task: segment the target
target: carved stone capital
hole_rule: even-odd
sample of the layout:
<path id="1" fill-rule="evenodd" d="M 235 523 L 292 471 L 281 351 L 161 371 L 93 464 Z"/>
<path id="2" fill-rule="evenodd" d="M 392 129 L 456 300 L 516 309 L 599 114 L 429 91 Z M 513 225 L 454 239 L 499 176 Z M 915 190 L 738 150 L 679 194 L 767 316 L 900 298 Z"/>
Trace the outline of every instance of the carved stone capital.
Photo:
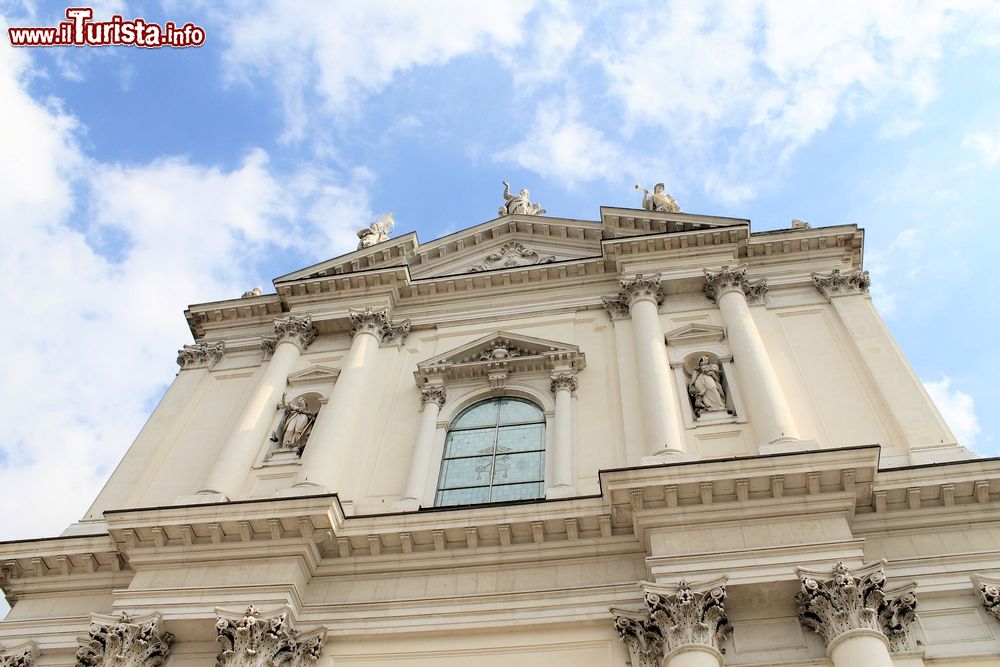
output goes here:
<path id="1" fill-rule="evenodd" d="M 284 318 L 274 320 L 274 329 L 276 337 L 276 343 L 287 342 L 294 343 L 303 353 L 307 348 L 315 339 L 317 332 L 312 323 L 311 315 L 298 316 L 290 315 Z"/>
<path id="2" fill-rule="evenodd" d="M 834 269 L 830 274 L 824 275 L 817 273 L 812 274 L 813 285 L 828 299 L 838 296 L 868 293 L 871 282 L 868 272 L 856 269 L 843 274 L 839 269 Z"/>
<path id="3" fill-rule="evenodd" d="M 721 644 L 732 630 L 725 613 L 726 590 L 724 580 L 709 583 L 705 592 L 696 592 L 689 583 L 681 581 L 674 594 L 646 586 L 645 601 L 650 613 L 651 620 L 659 630 L 664 639 L 664 647 L 667 654 L 680 647 L 693 644 L 706 646 L 721 652 Z"/>
<path id="4" fill-rule="evenodd" d="M 119 618 L 93 614 L 88 636 L 78 639 L 81 645 L 76 654 L 76 667 L 158 667 L 165 662 L 173 637 L 169 632 L 161 632 L 159 614 L 132 619 L 127 613 L 123 612 Z"/>
<path id="5" fill-rule="evenodd" d="M 359 333 L 369 333 L 373 335 L 382 343 L 401 342 L 410 331 L 411 325 L 409 320 L 404 320 L 396 325 L 390 318 L 389 308 L 375 309 L 366 306 L 364 309 L 352 309 L 348 312 L 352 322 L 351 337 L 355 336 Z"/>
<path id="6" fill-rule="evenodd" d="M 178 351 L 177 362 L 182 370 L 206 367 L 211 369 L 225 354 L 225 344 L 221 341 L 216 342 L 201 342 L 191 345 L 185 345 Z"/>
<path id="7" fill-rule="evenodd" d="M 626 646 L 629 653 L 632 667 L 661 667 L 664 651 L 664 642 L 659 630 L 651 620 L 648 613 L 644 611 L 638 612 L 612 608 L 611 612 L 614 620 L 614 627 L 620 638 Z"/>
<path id="8" fill-rule="evenodd" d="M 445 404 L 447 397 L 446 390 L 443 385 L 431 385 L 420 388 L 421 396 L 420 400 L 421 404 L 421 409 L 429 403 L 435 403 L 440 409 Z"/>
<path id="9" fill-rule="evenodd" d="M 647 277 L 639 272 L 634 278 L 628 279 L 623 276 L 619 278 L 621 289 L 619 295 L 630 307 L 639 300 L 650 300 L 658 305 L 662 303 L 665 297 L 661 285 L 661 274 L 657 273 Z"/>
<path id="10" fill-rule="evenodd" d="M 551 380 L 550 389 L 554 394 L 563 389 L 570 391 L 571 393 L 575 393 L 577 388 L 577 377 L 575 372 L 565 371 L 561 371 L 552 374 L 550 377 Z"/>
<path id="11" fill-rule="evenodd" d="M 608 313 L 612 319 L 618 319 L 628 317 L 630 314 L 629 304 L 623 298 L 621 294 L 611 297 L 602 297 L 602 306 Z"/>
<path id="12" fill-rule="evenodd" d="M 217 658 L 216 667 L 271 667 L 276 664 L 285 667 L 297 667 L 314 664 L 322 654 L 326 636 L 325 627 L 301 635 L 292 628 L 285 611 L 262 617 L 259 611 L 251 605 L 240 619 L 220 615 L 216 627 L 221 648 Z"/>
<path id="13" fill-rule="evenodd" d="M 994 581 L 985 581 L 980 578 L 978 582 L 978 590 L 985 609 L 989 613 L 1000 621 L 1000 582 Z"/>
<path id="14" fill-rule="evenodd" d="M 8 648 L 0 647 L 0 667 L 33 667 L 38 657 L 38 651 L 37 642 L 30 641 L 19 645 Z"/>
<path id="15" fill-rule="evenodd" d="M 278 340 L 276 336 L 266 336 L 261 339 L 261 347 L 263 354 L 263 360 L 268 360 L 273 356 Z"/>
<path id="16" fill-rule="evenodd" d="M 703 270 L 706 278 L 705 293 L 709 298 L 717 301 L 725 294 L 731 291 L 738 291 L 743 293 L 751 305 L 764 303 L 767 291 L 766 279 L 760 279 L 752 281 L 747 278 L 747 267 L 743 266 L 732 269 L 724 265 L 719 271 Z"/>
<path id="17" fill-rule="evenodd" d="M 894 597 L 889 597 L 883 589 L 886 583 L 883 563 L 879 562 L 853 573 L 841 561 L 833 568 L 832 579 L 820 578 L 821 573 L 799 571 L 800 590 L 796 597 L 800 622 L 823 637 L 828 645 L 839 636 L 855 630 L 871 630 L 881 633 L 887 638 L 891 650 L 908 650 L 914 646 L 908 628 L 916 617 L 915 612 L 917 601 L 912 589 L 915 584 L 897 591 Z"/>

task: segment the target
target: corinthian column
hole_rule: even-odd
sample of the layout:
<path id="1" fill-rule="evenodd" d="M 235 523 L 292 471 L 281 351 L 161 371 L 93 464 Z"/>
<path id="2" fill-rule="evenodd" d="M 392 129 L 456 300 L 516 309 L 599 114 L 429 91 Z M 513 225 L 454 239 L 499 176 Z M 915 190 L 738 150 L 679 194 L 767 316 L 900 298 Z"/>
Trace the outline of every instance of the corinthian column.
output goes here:
<path id="1" fill-rule="evenodd" d="M 344 492 L 347 484 L 356 478 L 367 439 L 361 429 L 366 406 L 372 403 L 372 375 L 377 353 L 381 343 L 401 338 L 409 331 L 409 320 L 396 325 L 392 323 L 388 308 L 379 309 L 365 308 L 350 311 L 352 344 L 342 363 L 341 370 L 327 405 L 318 414 L 302 458 L 302 465 L 293 488 L 310 487 L 309 492 L 323 491 Z"/>
<path id="2" fill-rule="evenodd" d="M 287 378 L 300 356 L 317 336 L 310 315 L 300 316 L 291 315 L 274 321 L 275 338 L 265 339 L 264 343 L 265 351 L 273 347 L 272 357 L 262 368 L 257 383 L 238 420 L 235 427 L 222 448 L 200 494 L 221 494 L 229 499 L 236 497 L 241 491 L 273 419 L 274 411 L 286 387 Z"/>
<path id="3" fill-rule="evenodd" d="M 425 488 L 430 467 L 439 413 L 446 400 L 446 391 L 443 384 L 428 385 L 420 389 L 421 417 L 404 496 L 396 505 L 395 509 L 399 511 L 411 511 L 419 509 Z"/>
<path id="4" fill-rule="evenodd" d="M 658 308 L 664 297 L 660 284 L 660 273 L 647 278 L 638 273 L 634 279 L 620 278 L 621 290 L 616 297 L 603 299 L 605 308 L 613 312 L 620 312 L 627 308 L 632 320 L 640 398 L 647 451 L 653 456 L 683 453 L 678 416 L 678 401 L 675 384 L 671 379 L 665 348 L 663 331 L 660 322 Z"/>
<path id="5" fill-rule="evenodd" d="M 762 280 L 752 282 L 747 279 L 745 266 L 734 269 L 723 267 L 719 272 L 705 271 L 706 280 L 705 293 L 718 303 L 734 359 L 733 365 L 744 391 L 752 425 L 759 438 L 766 443 L 776 443 L 797 440 L 799 436 L 792 414 L 774 368 L 748 306 L 748 302 L 762 302 L 766 292 L 766 283 Z"/>
<path id="6" fill-rule="evenodd" d="M 800 590 L 796 598 L 800 623 L 821 635 L 827 644 L 827 654 L 832 660 L 835 667 L 893 667 L 890 650 L 905 650 L 913 647 L 908 629 L 915 617 L 916 599 L 911 586 L 899 591 L 895 597 L 889 598 L 884 591 L 885 579 L 882 561 L 853 573 L 841 562 L 834 567 L 832 578 L 826 578 L 826 573 L 799 570 Z"/>

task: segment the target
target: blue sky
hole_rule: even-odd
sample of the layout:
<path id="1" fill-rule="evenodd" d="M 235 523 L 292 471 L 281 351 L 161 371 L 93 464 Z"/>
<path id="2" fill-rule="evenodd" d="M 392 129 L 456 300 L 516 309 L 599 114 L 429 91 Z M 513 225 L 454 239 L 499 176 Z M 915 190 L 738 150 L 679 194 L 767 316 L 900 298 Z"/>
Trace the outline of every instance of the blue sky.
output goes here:
<path id="1" fill-rule="evenodd" d="M 663 182 L 688 212 L 751 218 L 755 231 L 787 227 L 792 216 L 820 225 L 856 223 L 867 229 L 866 266 L 873 274 L 872 296 L 907 356 L 963 443 L 984 455 L 999 455 L 1000 356 L 990 334 L 999 324 L 1000 274 L 992 270 L 1000 161 L 1000 6 L 992 2 L 727 3 L 571 4 L 526 1 L 483 5 L 465 2 L 399 3 L 103 3 L 96 13 L 202 25 L 208 41 L 198 49 L 71 48 L 14 50 L 4 37 L 0 46 L 0 215 L 4 232 L 0 263 L 7 323 L 1 334 L 7 354 L 0 383 L 0 513 L 0 540 L 56 534 L 83 512 L 175 374 L 174 350 L 191 340 L 181 313 L 187 304 L 231 297 L 284 273 L 354 248 L 355 230 L 386 210 L 395 213 L 398 233 L 416 229 L 423 241 L 495 217 L 503 178 L 525 188 L 553 215 L 595 220 L 600 205 L 638 206 L 633 184 Z M 64 4 L 0 4 L 3 27 L 58 23 Z"/>

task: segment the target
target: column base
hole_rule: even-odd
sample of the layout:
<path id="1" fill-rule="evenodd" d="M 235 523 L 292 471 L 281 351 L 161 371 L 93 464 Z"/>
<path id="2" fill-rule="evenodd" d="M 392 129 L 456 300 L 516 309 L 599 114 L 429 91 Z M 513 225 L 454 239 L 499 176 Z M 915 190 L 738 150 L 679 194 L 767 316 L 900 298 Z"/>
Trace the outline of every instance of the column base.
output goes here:
<path id="1" fill-rule="evenodd" d="M 800 452 L 815 451 L 820 449 L 819 441 L 813 440 L 784 439 L 780 439 L 776 441 L 758 445 L 758 454 L 765 455 L 794 452 Z"/>
<path id="2" fill-rule="evenodd" d="M 694 460 L 698 458 L 693 454 L 680 450 L 664 449 L 652 455 L 640 458 L 640 465 L 662 465 Z"/>
<path id="3" fill-rule="evenodd" d="M 412 512 L 420 510 L 420 503 L 419 499 L 413 498 L 403 498 L 395 503 L 393 507 L 394 511 L 401 512 Z"/>
<path id="4" fill-rule="evenodd" d="M 569 498 L 577 495 L 575 487 L 563 485 L 547 488 L 545 491 L 545 498 L 550 499 Z"/>
<path id="5" fill-rule="evenodd" d="M 230 499 L 224 494 L 209 490 L 204 490 L 192 495 L 184 495 L 175 497 L 174 504 L 179 505 L 185 505 L 208 504 L 229 502 Z"/>

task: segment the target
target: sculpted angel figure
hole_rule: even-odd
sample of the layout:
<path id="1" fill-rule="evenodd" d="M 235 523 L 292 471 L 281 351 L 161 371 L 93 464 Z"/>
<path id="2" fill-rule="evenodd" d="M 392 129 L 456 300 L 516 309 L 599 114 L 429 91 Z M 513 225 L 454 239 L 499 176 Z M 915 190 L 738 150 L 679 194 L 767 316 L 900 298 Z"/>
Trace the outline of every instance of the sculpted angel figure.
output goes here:
<path id="1" fill-rule="evenodd" d="M 316 417 L 316 413 L 309 410 L 307 402 L 304 397 L 299 397 L 290 404 L 279 405 L 284 411 L 275 430 L 270 437 L 270 441 L 277 442 L 282 449 L 296 449 L 301 454 Z"/>
<path id="2" fill-rule="evenodd" d="M 713 363 L 707 355 L 703 355 L 699 358 L 698 365 L 692 371 L 688 386 L 688 390 L 694 401 L 695 412 L 697 416 L 703 412 L 726 411 L 727 409 L 725 393 L 721 381 L 721 372 L 718 365 Z"/>
<path id="3" fill-rule="evenodd" d="M 394 220 L 391 212 L 379 217 L 369 226 L 358 231 L 357 234 L 360 239 L 358 249 L 363 249 L 384 241 L 388 240 L 389 234 L 394 226 Z"/>
<path id="4" fill-rule="evenodd" d="M 675 199 L 669 194 L 665 192 L 665 185 L 662 183 L 657 183 L 651 193 L 646 189 L 637 184 L 634 187 L 644 193 L 643 198 L 642 205 L 645 210 L 661 212 L 680 212 L 681 210 Z"/>
<path id="5" fill-rule="evenodd" d="M 516 214 L 539 215 L 543 215 L 547 212 L 541 208 L 539 204 L 530 202 L 530 192 L 526 189 L 521 189 L 517 195 L 511 195 L 508 181 L 502 181 L 504 188 L 503 195 L 505 202 L 499 209 L 499 215 L 502 216 Z"/>

